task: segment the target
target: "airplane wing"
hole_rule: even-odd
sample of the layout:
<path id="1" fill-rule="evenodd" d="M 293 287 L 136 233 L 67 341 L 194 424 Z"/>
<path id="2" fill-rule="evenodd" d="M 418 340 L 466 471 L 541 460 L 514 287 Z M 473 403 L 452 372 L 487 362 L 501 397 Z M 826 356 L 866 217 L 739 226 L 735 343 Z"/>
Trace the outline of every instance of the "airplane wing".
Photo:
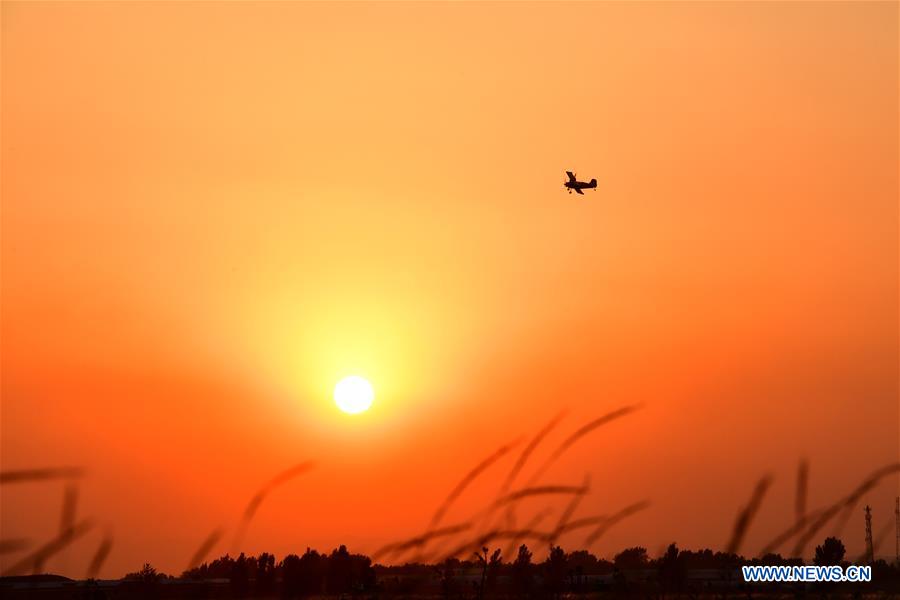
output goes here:
<path id="1" fill-rule="evenodd" d="M 575 190 L 575 192 L 581 195 L 584 195 L 580 188 L 576 187 Z"/>
<path id="2" fill-rule="evenodd" d="M 566 171 L 566 173 L 568 177 L 570 182 L 575 182 L 576 180 L 576 178 L 573 172 L 569 171 Z"/>

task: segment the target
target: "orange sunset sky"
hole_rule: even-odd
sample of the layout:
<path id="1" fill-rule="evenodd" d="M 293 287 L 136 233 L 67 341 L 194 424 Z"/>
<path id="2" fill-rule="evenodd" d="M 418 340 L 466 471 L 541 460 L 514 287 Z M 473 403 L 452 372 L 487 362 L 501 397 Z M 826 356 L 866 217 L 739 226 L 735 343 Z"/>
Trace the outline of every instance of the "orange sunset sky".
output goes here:
<path id="1" fill-rule="evenodd" d="M 579 440 L 541 479 L 548 484 L 593 484 L 577 516 L 608 513 L 647 498 L 651 508 L 618 525 L 589 549 L 607 558 L 628 545 L 722 548 L 757 479 L 770 472 L 775 479 L 741 550 L 750 555 L 792 522 L 796 465 L 810 460 L 809 508 L 835 503 L 874 470 L 898 459 L 898 3 L 375 3 L 3 2 L 2 7 L 2 410 L 1 470 L 82 465 L 76 515 L 94 519 L 95 528 L 45 567 L 78 578 L 106 532 L 115 542 L 101 575 L 115 578 L 146 563 L 178 575 L 203 539 L 218 526 L 229 532 L 212 554 L 224 554 L 244 507 L 259 487 L 290 465 L 313 459 L 314 469 L 272 491 L 247 531 L 242 550 L 283 554 L 344 544 L 361 553 L 424 530 L 437 506 L 467 472 L 504 443 L 525 440 L 466 489 L 446 517 L 447 524 L 464 520 L 491 499 L 526 441 L 562 409 L 567 415 L 535 452 L 518 485 L 576 428 L 620 406 L 640 402 L 644 408 Z M 64 482 L 5 484 L 0 491 L 0 539 L 25 539 L 33 550 L 59 528 Z M 891 525 L 898 478 L 892 477 L 866 495 L 841 534 L 851 559 L 864 549 L 862 503 L 872 505 L 875 535 Z M 367 377 L 376 392 L 371 410 L 352 417 L 337 410 L 330 395 L 336 382 L 349 373 Z M 565 169 L 599 181 L 598 191 L 569 196 L 562 187 Z M 523 515 L 565 500 L 523 502 Z M 563 537 L 567 550 L 580 549 L 584 534 Z M 0 554 L 0 571 L 28 552 Z"/>

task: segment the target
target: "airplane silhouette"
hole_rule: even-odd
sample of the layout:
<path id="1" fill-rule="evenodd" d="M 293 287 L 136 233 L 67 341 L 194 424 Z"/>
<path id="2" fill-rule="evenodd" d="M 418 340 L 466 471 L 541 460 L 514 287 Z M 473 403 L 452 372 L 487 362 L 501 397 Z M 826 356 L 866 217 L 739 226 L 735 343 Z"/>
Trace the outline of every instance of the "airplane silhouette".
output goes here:
<path id="1" fill-rule="evenodd" d="M 597 180 L 592 178 L 590 182 L 581 182 L 576 179 L 576 175 L 570 171 L 566 171 L 569 180 L 564 183 L 564 187 L 568 188 L 568 193 L 572 194 L 573 189 L 577 193 L 583 195 L 582 189 L 592 189 L 596 190 L 597 186 Z"/>

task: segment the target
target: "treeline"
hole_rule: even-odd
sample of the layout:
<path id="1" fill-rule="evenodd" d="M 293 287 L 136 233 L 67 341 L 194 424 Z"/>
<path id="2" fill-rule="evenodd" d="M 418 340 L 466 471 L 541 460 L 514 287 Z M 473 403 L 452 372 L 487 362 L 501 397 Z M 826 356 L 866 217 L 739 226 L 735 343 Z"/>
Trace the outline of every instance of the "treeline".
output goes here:
<path id="1" fill-rule="evenodd" d="M 184 572 L 177 578 L 158 573 L 148 564 L 139 572 L 128 574 L 125 579 L 146 589 L 165 582 L 198 585 L 218 582 L 229 587 L 232 596 L 280 596 L 286 598 L 364 594 L 405 595 L 440 595 L 446 597 L 469 597 L 481 600 L 487 596 L 511 596 L 556 597 L 564 593 L 588 593 L 610 591 L 698 592 L 716 586 L 741 586 L 739 566 L 751 564 L 770 565 L 801 565 L 803 560 L 774 554 L 750 560 L 735 554 L 704 549 L 699 551 L 681 550 L 672 543 L 660 557 L 651 558 L 643 546 L 623 549 L 610 560 L 599 558 L 584 549 L 568 553 L 558 546 L 553 546 L 544 562 L 536 562 L 530 549 L 523 543 L 511 560 L 506 560 L 499 549 L 492 551 L 486 546 L 466 560 L 451 558 L 435 564 L 411 563 L 393 566 L 374 565 L 368 556 L 350 553 L 344 545 L 327 555 L 308 548 L 302 555 L 290 554 L 278 561 L 273 554 L 224 556 Z M 818 565 L 848 564 L 843 544 L 837 538 L 828 538 L 816 551 L 814 563 Z M 882 560 L 873 565 L 873 583 L 894 588 L 900 581 L 900 570 Z M 754 583 L 756 591 L 763 591 L 763 586 Z"/>
<path id="2" fill-rule="evenodd" d="M 332 595 L 341 595 L 357 591 L 371 591 L 375 589 L 376 575 L 370 557 L 350 553 L 343 544 L 328 554 L 322 554 L 308 548 L 302 556 L 290 553 L 277 563 L 273 554 L 263 553 L 258 556 L 245 556 L 242 552 L 236 559 L 226 555 L 183 573 L 180 578 L 191 580 L 228 579 L 236 594 L 248 593 L 252 582 L 253 593 L 266 594 L 273 592 L 277 581 L 286 597 L 297 597 L 323 594 Z"/>

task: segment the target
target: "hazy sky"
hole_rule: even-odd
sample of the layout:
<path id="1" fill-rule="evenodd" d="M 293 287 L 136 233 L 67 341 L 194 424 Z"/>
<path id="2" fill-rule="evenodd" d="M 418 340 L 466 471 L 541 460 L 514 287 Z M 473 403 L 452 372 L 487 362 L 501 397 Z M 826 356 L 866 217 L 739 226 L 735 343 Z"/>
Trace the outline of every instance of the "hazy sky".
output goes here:
<path id="1" fill-rule="evenodd" d="M 644 409 L 579 441 L 542 479 L 576 485 L 590 472 L 593 487 L 577 516 L 611 512 L 646 497 L 653 507 L 612 530 L 590 549 L 606 557 L 628 545 L 722 547 L 757 478 L 771 471 L 775 481 L 743 549 L 751 554 L 792 521 L 796 465 L 810 459 L 810 507 L 833 503 L 876 468 L 898 459 L 898 3 L 172 3 L 2 2 L 2 470 L 77 464 L 89 469 L 80 486 L 78 516 L 96 518 L 98 527 L 47 568 L 80 577 L 105 530 L 116 542 L 102 575 L 117 576 L 146 562 L 177 574 L 210 530 L 233 526 L 255 490 L 276 473 L 305 459 L 316 460 L 314 471 L 272 492 L 247 532 L 245 551 L 284 553 L 345 543 L 360 553 L 423 530 L 438 504 L 466 472 L 504 443 L 533 435 L 561 409 L 569 411 L 520 480 L 578 426 L 624 404 L 643 402 Z M 3 486 L 0 537 L 47 541 L 59 526 L 62 482 Z M 370 412 L 350 417 L 335 408 L 330 391 L 341 376 L 355 373 L 371 379 L 377 397 Z M 514 460 L 514 451 L 462 495 L 446 520 L 458 523 L 490 499 Z M 867 495 L 877 532 L 892 522 L 896 477 Z M 599 181 L 599 191 L 571 197 L 561 188 L 565 169 Z M 852 557 L 863 550 L 863 513 L 858 507 L 842 535 Z M 582 532 L 561 540 L 568 550 L 582 546 Z M 21 553 L 0 556 L 0 568 L 21 558 Z M 535 512 L 548 502 L 532 501 L 520 510 Z"/>

